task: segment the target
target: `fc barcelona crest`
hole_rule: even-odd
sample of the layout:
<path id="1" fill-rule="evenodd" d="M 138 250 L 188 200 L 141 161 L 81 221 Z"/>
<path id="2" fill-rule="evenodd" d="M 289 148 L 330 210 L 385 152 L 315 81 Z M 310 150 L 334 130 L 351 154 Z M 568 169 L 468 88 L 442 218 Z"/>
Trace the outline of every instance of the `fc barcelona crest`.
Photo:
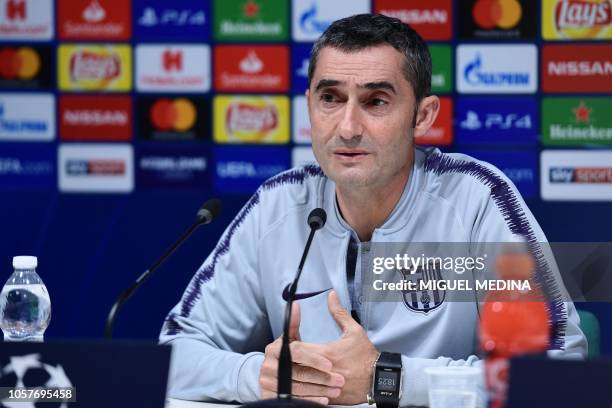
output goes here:
<path id="1" fill-rule="evenodd" d="M 404 269 L 396 271 L 402 275 L 401 279 L 414 283 L 410 286 L 415 290 L 402 290 L 402 296 L 404 304 L 411 310 L 417 312 L 421 312 L 426 314 L 436 309 L 442 305 L 446 296 L 446 290 L 437 288 L 438 285 L 429 285 L 426 283 L 433 280 L 438 281 L 443 280 L 442 273 L 439 265 L 432 263 L 428 263 L 424 268 L 420 267 L 414 271 Z M 421 288 L 433 287 L 433 289 L 423 289 Z"/>

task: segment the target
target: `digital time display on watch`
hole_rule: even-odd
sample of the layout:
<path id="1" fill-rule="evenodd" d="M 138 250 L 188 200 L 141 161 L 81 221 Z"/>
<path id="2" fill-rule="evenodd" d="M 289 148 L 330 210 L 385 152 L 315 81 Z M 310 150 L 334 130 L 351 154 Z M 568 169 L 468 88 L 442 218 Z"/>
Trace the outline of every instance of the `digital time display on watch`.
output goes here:
<path id="1" fill-rule="evenodd" d="M 380 370 L 378 373 L 377 386 L 378 391 L 397 391 L 397 383 L 399 372 L 389 372 Z"/>

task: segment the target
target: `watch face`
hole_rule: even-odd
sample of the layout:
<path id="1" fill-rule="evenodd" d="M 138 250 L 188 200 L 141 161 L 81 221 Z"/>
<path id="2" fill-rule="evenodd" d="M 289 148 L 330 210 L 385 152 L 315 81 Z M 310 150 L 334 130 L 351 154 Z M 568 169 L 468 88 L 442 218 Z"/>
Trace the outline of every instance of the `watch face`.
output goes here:
<path id="1" fill-rule="evenodd" d="M 399 372 L 389 372 L 380 370 L 378 373 L 378 375 L 376 387 L 378 391 L 398 391 L 398 382 Z"/>

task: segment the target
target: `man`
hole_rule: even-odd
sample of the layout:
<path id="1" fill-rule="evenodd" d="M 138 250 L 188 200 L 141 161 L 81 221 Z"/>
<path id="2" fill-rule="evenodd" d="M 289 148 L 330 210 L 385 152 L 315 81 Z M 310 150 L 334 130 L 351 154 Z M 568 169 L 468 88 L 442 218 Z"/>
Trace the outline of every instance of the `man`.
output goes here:
<path id="1" fill-rule="evenodd" d="M 433 125 L 439 110 L 439 99 L 430 93 L 431 61 L 426 45 L 414 30 L 395 19 L 378 15 L 358 15 L 334 22 L 312 47 L 307 95 L 314 153 L 320 165 L 289 170 L 263 183 L 228 227 L 216 247 L 193 278 L 180 303 L 168 314 L 160 339 L 174 347 L 169 396 L 183 399 L 248 401 L 276 396 L 276 378 L 284 309 L 283 291 L 292 280 L 309 230 L 305 222 L 311 209 L 323 207 L 329 215 L 325 227 L 315 236 L 298 291 L 307 294 L 294 309 L 290 337 L 293 360 L 293 395 L 321 403 L 348 404 L 365 403 L 372 388 L 372 367 L 379 359 L 395 357 L 404 375 L 400 405 L 426 404 L 427 392 L 424 367 L 479 364 L 475 349 L 478 312 L 473 302 L 444 302 L 433 310 L 415 308 L 404 302 L 363 302 L 361 283 L 369 272 L 360 270 L 372 242 L 512 242 L 520 238 L 531 242 L 546 241 L 543 233 L 510 181 L 494 167 L 463 155 L 441 153 L 436 149 L 414 148 L 414 136 L 422 135 Z M 568 356 L 584 356 L 586 344 L 572 303 L 556 302 L 552 312 L 556 319 L 550 353 Z"/>

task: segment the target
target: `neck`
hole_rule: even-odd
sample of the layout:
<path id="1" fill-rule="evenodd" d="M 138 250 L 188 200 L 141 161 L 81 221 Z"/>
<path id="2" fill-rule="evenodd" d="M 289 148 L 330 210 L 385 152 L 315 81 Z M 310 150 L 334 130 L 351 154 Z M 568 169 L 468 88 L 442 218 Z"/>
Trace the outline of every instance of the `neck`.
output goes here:
<path id="1" fill-rule="evenodd" d="M 385 222 L 396 206 L 400 199 L 410 176 L 412 167 L 410 166 L 396 176 L 392 182 L 381 186 L 370 186 L 362 188 L 346 187 L 336 186 L 336 193 L 338 204 L 341 214 L 344 219 L 355 231 L 362 242 L 370 241 L 374 230 L 379 227 Z"/>

